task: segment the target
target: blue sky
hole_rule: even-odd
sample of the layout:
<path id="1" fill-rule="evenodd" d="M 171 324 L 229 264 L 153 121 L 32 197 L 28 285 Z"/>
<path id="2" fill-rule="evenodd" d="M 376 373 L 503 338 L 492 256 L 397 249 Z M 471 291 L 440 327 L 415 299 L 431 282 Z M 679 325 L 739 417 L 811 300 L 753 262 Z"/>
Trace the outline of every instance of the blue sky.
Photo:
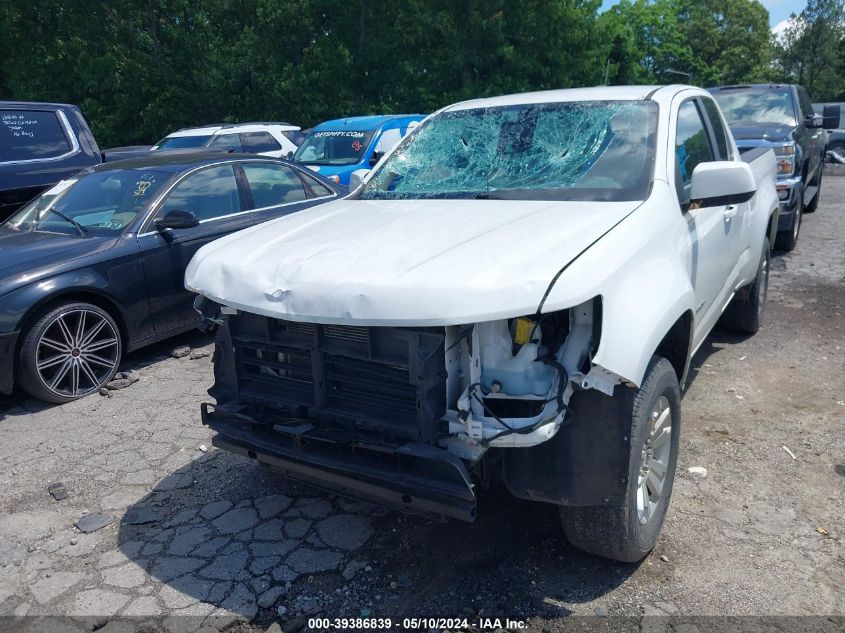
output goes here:
<path id="1" fill-rule="evenodd" d="M 768 9 L 770 16 L 770 26 L 774 29 L 780 25 L 788 18 L 791 13 L 799 13 L 804 7 L 806 3 L 805 0 L 760 0 L 763 5 Z M 604 0 L 602 7 L 604 9 L 617 4 L 617 0 Z"/>

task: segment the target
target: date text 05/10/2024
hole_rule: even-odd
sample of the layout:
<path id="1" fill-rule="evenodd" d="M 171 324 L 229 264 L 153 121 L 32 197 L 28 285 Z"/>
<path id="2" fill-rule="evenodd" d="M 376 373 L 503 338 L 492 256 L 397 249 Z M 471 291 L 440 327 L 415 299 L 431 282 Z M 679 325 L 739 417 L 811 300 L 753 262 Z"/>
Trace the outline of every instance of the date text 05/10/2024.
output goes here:
<path id="1" fill-rule="evenodd" d="M 466 629 L 470 627 L 483 630 L 505 629 L 512 630 L 525 629 L 526 623 L 522 620 L 512 620 L 508 618 L 480 618 L 476 620 L 471 620 L 467 618 L 405 618 L 401 621 L 388 618 L 370 618 L 358 617 L 356 618 L 310 618 L 307 623 L 310 630 L 355 629 L 389 630 L 395 627 L 407 630 L 454 629 Z"/>

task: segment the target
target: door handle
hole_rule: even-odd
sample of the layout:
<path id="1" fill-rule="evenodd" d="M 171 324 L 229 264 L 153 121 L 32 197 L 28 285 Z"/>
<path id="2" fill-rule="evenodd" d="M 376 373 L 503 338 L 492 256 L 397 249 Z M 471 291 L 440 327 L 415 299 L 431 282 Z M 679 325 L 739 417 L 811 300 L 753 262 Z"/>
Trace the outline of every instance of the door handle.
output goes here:
<path id="1" fill-rule="evenodd" d="M 725 208 L 723 213 L 725 220 L 731 220 L 737 215 L 738 211 L 738 205 L 730 205 Z"/>

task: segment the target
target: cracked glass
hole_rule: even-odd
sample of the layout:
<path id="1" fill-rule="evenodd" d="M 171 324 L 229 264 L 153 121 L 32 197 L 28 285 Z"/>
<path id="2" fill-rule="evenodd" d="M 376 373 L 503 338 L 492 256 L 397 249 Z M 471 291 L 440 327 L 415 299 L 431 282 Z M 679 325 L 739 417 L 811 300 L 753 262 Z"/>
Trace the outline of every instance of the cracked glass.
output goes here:
<path id="1" fill-rule="evenodd" d="M 657 113 L 656 103 L 641 101 L 585 101 L 531 104 L 446 111 L 422 124 L 380 167 L 361 192 L 362 199 L 475 198 L 557 200 L 644 200 L 653 177 Z"/>

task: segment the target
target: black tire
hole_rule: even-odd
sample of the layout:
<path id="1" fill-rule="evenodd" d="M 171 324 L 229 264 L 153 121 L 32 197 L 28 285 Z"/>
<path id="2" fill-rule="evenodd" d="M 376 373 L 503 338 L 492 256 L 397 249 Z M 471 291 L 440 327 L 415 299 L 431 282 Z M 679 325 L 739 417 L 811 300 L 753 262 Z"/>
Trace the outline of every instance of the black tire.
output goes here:
<path id="1" fill-rule="evenodd" d="M 821 194 L 821 188 L 824 170 L 824 155 L 823 155 L 816 175 L 811 182 L 811 186 L 817 187 L 817 191 L 810 203 L 805 205 L 804 209 L 804 213 L 814 213 L 817 209 Z"/>
<path id="2" fill-rule="evenodd" d="M 750 284 L 738 290 L 722 316 L 722 324 L 725 328 L 739 333 L 754 334 L 759 330 L 764 318 L 766 305 L 771 257 L 768 238 L 764 240 L 763 250 L 754 281 Z"/>
<path id="3" fill-rule="evenodd" d="M 565 535 L 575 547 L 596 555 L 624 562 L 635 562 L 644 558 L 655 545 L 669 505 L 677 462 L 680 428 L 680 392 L 676 372 L 668 360 L 656 356 L 651 359 L 641 386 L 637 389 L 617 386 L 614 398 L 623 399 L 629 412 L 629 420 L 619 420 L 620 424 L 631 424 L 631 436 L 625 507 L 592 506 L 586 507 L 560 507 L 560 513 Z M 669 435 L 668 441 L 668 451 L 660 496 L 647 517 L 643 516 L 638 506 L 639 493 L 642 488 L 640 477 L 643 465 L 643 456 L 650 457 L 646 440 L 650 441 L 653 411 L 663 397 L 668 406 Z"/>
<path id="4" fill-rule="evenodd" d="M 796 203 L 795 217 L 792 226 L 789 230 L 783 231 L 778 231 L 775 243 L 775 248 L 785 252 L 791 252 L 796 247 L 798 239 L 803 212 L 804 202 L 804 194 L 802 190 Z"/>
<path id="5" fill-rule="evenodd" d="M 35 398 L 58 404 L 70 402 L 95 392 L 114 377 L 122 358 L 122 342 L 119 328 L 110 314 L 96 305 L 80 302 L 69 302 L 48 307 L 34 318 L 22 335 L 17 364 L 17 380 L 20 387 Z"/>

